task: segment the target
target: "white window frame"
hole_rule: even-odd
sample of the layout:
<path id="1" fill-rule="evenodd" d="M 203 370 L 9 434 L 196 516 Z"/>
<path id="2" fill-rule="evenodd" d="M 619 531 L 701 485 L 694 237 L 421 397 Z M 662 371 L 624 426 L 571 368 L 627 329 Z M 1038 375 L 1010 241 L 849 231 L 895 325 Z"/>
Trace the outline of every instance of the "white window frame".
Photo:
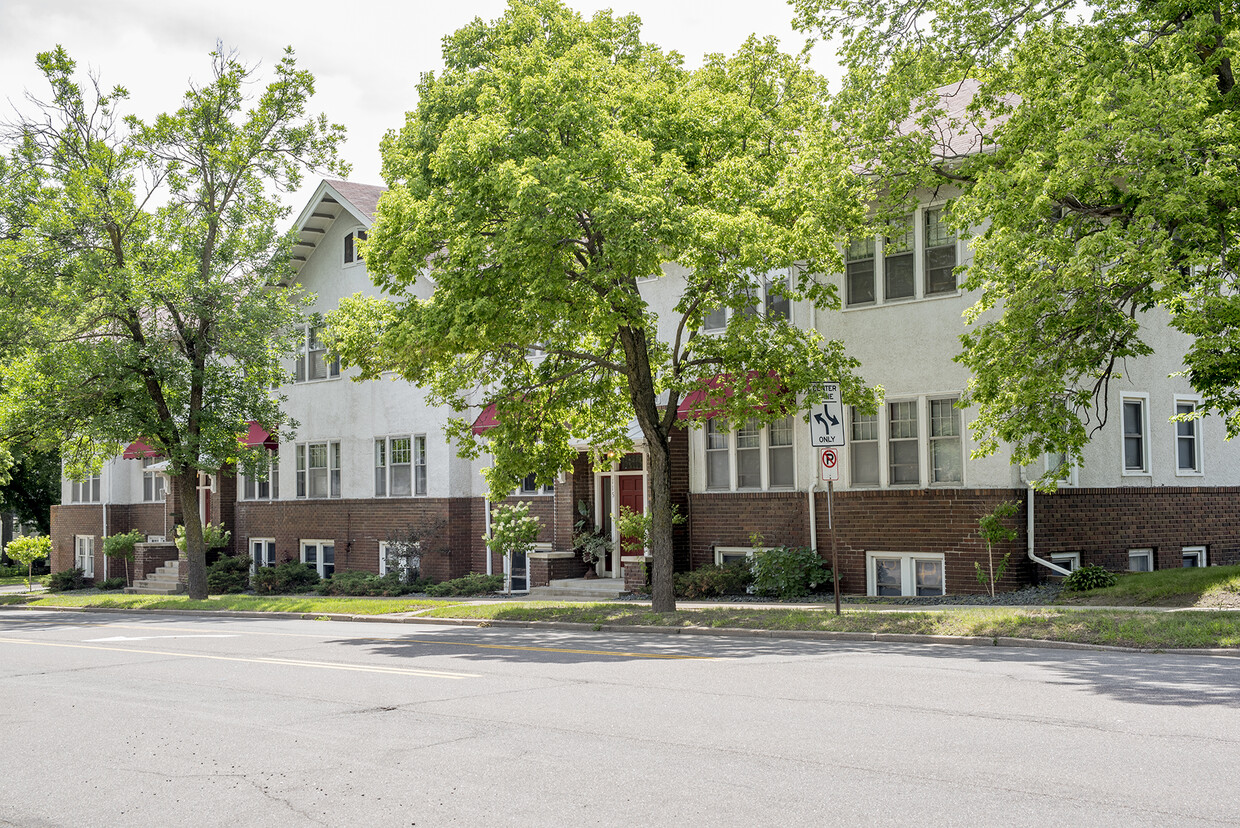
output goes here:
<path id="1" fill-rule="evenodd" d="M 326 441 L 314 441 L 295 444 L 295 493 L 297 499 L 338 499 L 342 497 L 341 444 L 339 440 L 328 440 Z M 327 476 L 327 495 L 311 495 L 310 490 L 310 468 L 309 464 L 311 447 L 325 446 L 328 455 Z M 324 468 L 315 465 L 315 469 Z"/>
<path id="2" fill-rule="evenodd" d="M 915 564 L 920 561 L 938 562 L 942 576 L 941 595 L 946 595 L 946 569 L 944 553 L 910 553 L 875 551 L 866 551 L 867 595 L 877 597 L 877 560 L 899 559 L 901 564 L 901 597 L 917 597 Z"/>
<path id="3" fill-rule="evenodd" d="M 897 218 L 898 222 L 908 221 L 912 223 L 913 293 L 906 296 L 888 297 L 887 265 L 889 256 L 904 255 L 905 249 L 890 252 L 886 232 L 878 232 L 873 239 L 874 256 L 873 261 L 874 301 L 849 303 L 847 267 L 841 277 L 842 311 L 864 310 L 889 304 L 901 304 L 914 301 L 927 301 L 960 296 L 962 292 L 958 273 L 954 275 L 955 289 L 931 293 L 927 292 L 928 270 L 927 224 L 929 214 L 934 211 L 947 209 L 949 202 L 944 199 L 938 199 L 929 203 L 920 205 L 911 213 Z M 958 233 L 954 233 L 955 261 L 953 272 L 963 264 L 964 245 Z M 842 251 L 847 262 L 849 244 L 845 244 Z M 868 257 L 860 257 L 851 261 L 865 261 Z"/>
<path id="4" fill-rule="evenodd" d="M 1195 418 L 1185 422 L 1173 421 L 1173 452 L 1176 476 L 1187 477 L 1199 477 L 1204 475 L 1203 458 L 1203 444 L 1201 430 L 1204 421 L 1200 418 Z M 1180 444 L 1183 439 L 1192 439 L 1193 445 L 1195 468 L 1189 469 L 1180 468 L 1179 462 L 1180 456 L 1179 452 Z M 1185 405 L 1192 406 L 1194 414 L 1201 406 L 1202 400 L 1199 396 L 1175 395 L 1173 401 L 1173 412 L 1178 416 L 1180 407 Z M 1180 433 L 1182 427 L 1187 424 L 1192 428 L 1192 435 L 1187 438 Z"/>
<path id="5" fill-rule="evenodd" d="M 925 444 L 925 429 L 921 426 L 922 418 L 922 408 L 920 396 L 909 399 L 894 399 L 886 402 L 884 406 L 885 410 L 882 417 L 882 427 L 885 432 L 886 464 L 882 471 L 881 481 L 885 484 L 883 488 L 900 489 L 908 489 L 924 487 L 927 474 L 925 460 L 926 451 Z M 914 455 L 918 464 L 916 480 L 904 482 L 894 482 L 893 467 L 891 461 L 893 454 L 892 445 L 893 441 L 904 442 L 912 442 L 915 447 Z M 892 422 L 893 405 L 911 405 L 913 414 L 911 420 L 916 431 L 913 437 L 893 437 Z M 907 417 L 900 422 L 910 422 Z"/>
<path id="6" fill-rule="evenodd" d="M 397 434 L 384 437 L 376 437 L 373 443 L 374 497 L 381 498 L 427 497 L 428 479 L 427 448 L 427 439 L 425 434 Z M 396 465 L 409 465 L 410 494 L 393 494 L 393 473 Z M 392 442 L 396 440 L 409 440 L 409 464 L 393 464 Z"/>
<path id="7" fill-rule="evenodd" d="M 929 486 L 936 488 L 958 488 L 963 486 L 965 458 L 964 451 L 964 435 L 963 412 L 958 406 L 959 396 L 928 396 L 926 400 L 925 412 L 926 422 L 926 472 Z M 934 448 L 936 443 L 955 444 L 957 457 L 959 464 L 959 479 L 939 481 L 934 480 L 936 473 Z M 934 436 L 934 403 L 949 403 L 949 409 L 954 420 L 955 434 Z"/>
<path id="8" fill-rule="evenodd" d="M 1077 552 L 1058 552 L 1052 553 L 1047 556 L 1048 560 L 1052 563 L 1070 571 L 1075 571 L 1081 567 L 1081 554 L 1078 550 Z"/>
<path id="9" fill-rule="evenodd" d="M 256 573 L 259 568 L 263 566 L 274 566 L 276 562 L 275 555 L 275 539 L 268 537 L 250 537 L 247 542 L 247 549 L 252 560 L 251 571 L 252 574 Z M 256 548 L 259 544 L 270 545 L 270 563 L 260 563 L 260 557 L 264 556 L 255 553 Z"/>
<path id="10" fill-rule="evenodd" d="M 849 414 L 848 431 L 850 443 L 845 452 L 848 460 L 849 487 L 860 489 L 875 489 L 884 488 L 885 449 L 882 424 L 884 413 L 881 409 L 873 415 L 858 414 L 854 406 L 849 406 Z M 875 468 L 874 482 L 859 483 L 856 478 L 856 464 L 858 455 L 855 450 L 859 443 L 875 444 Z M 857 425 L 873 425 L 873 439 L 861 439 L 857 437 Z M 871 422 L 860 424 L 856 421 L 859 416 L 868 418 Z"/>
<path id="11" fill-rule="evenodd" d="M 774 283 L 792 284 L 792 272 L 784 269 L 781 276 L 771 272 L 757 277 L 751 288 L 754 296 L 753 311 L 769 319 L 769 304 L 770 286 Z M 713 334 L 725 331 L 728 323 L 734 314 L 739 312 L 728 306 L 714 308 L 712 313 L 703 318 L 701 332 Z M 795 318 L 794 302 L 788 297 L 783 297 L 788 305 L 787 322 L 791 324 Z M 708 324 L 709 316 L 721 314 L 722 324 Z"/>
<path id="12" fill-rule="evenodd" d="M 299 328 L 300 336 L 294 363 L 293 384 L 300 384 L 327 381 L 337 379 L 341 376 L 340 362 L 338 357 L 328 360 L 328 350 L 317 338 L 317 333 L 323 329 L 323 325 L 304 325 Z M 322 353 L 324 375 L 319 377 L 310 377 L 314 353 Z M 317 348 L 310 347 L 316 343 L 321 346 Z"/>
<path id="13" fill-rule="evenodd" d="M 167 487 L 167 479 L 160 471 L 148 471 L 149 466 L 164 462 L 160 459 L 153 457 L 143 457 L 142 461 L 143 475 L 143 502 L 147 503 L 162 502 L 166 501 Z"/>
<path id="14" fill-rule="evenodd" d="M 554 483 L 548 484 L 541 487 L 537 485 L 535 473 L 532 473 L 523 477 L 514 491 L 514 495 L 521 496 L 541 496 L 554 494 Z"/>
<path id="15" fill-rule="evenodd" d="M 365 263 L 357 248 L 357 240 L 365 241 L 368 236 L 368 232 L 366 228 L 359 227 L 345 234 L 342 240 L 342 253 L 344 267 L 353 266 Z"/>
<path id="16" fill-rule="evenodd" d="M 796 491 L 799 475 L 797 454 L 800 443 L 797 414 L 788 415 L 791 419 L 792 442 L 790 454 L 792 466 L 792 484 L 773 486 L 771 482 L 772 447 L 770 441 L 770 423 L 763 423 L 758 428 L 759 443 L 756 448 L 740 449 L 744 451 L 755 451 L 759 453 L 760 482 L 758 486 L 738 487 L 739 470 L 737 454 L 739 429 L 732 428 L 731 423 L 721 418 L 710 418 L 700 430 L 699 444 L 702 451 L 702 483 L 704 491 L 721 492 Z M 727 452 L 727 471 L 728 487 L 709 487 L 709 452 Z M 713 432 L 726 436 L 727 448 L 708 449 L 707 431 L 716 428 L 716 423 L 723 423 L 727 427 Z M 783 445 L 774 446 L 774 451 L 785 451 L 790 447 Z"/>
<path id="17" fill-rule="evenodd" d="M 267 476 L 265 480 L 258 477 L 243 474 L 239 490 L 239 498 L 244 501 L 269 501 L 279 499 L 279 450 L 266 449 L 267 455 Z M 265 496 L 261 494 L 264 485 L 268 489 Z"/>
<path id="18" fill-rule="evenodd" d="M 1120 425 L 1121 447 L 1120 458 L 1122 475 L 1130 477 L 1135 476 L 1150 476 L 1150 406 L 1148 393 L 1124 393 L 1121 398 L 1121 412 Z M 1127 461 L 1127 447 L 1128 433 L 1126 429 L 1126 409 L 1129 403 L 1140 403 L 1141 409 L 1141 427 L 1142 467 L 1138 469 L 1129 469 Z"/>
<path id="19" fill-rule="evenodd" d="M 1129 562 L 1128 571 L 1133 572 L 1154 572 L 1156 559 L 1152 548 L 1134 548 L 1128 550 L 1128 554 Z M 1145 570 L 1138 570 L 1133 568 L 1133 559 L 1145 557 L 1148 562 L 1148 568 Z"/>
<path id="20" fill-rule="evenodd" d="M 1074 488 L 1079 486 L 1079 467 L 1075 462 L 1067 461 L 1069 466 L 1068 471 L 1068 476 L 1064 479 L 1057 481 L 1057 487 L 1070 487 Z M 1043 456 L 1044 472 L 1048 474 L 1055 470 L 1059 464 L 1055 457 L 1064 456 L 1050 452 L 1046 452 Z"/>
<path id="21" fill-rule="evenodd" d="M 315 556 L 314 567 L 322 579 L 335 573 L 335 549 L 337 544 L 334 539 L 299 539 L 300 561 L 304 563 L 310 563 L 307 559 L 307 551 L 310 547 L 315 549 Z M 332 572 L 327 574 L 323 551 L 324 546 L 331 546 L 333 551 Z"/>
<path id="22" fill-rule="evenodd" d="M 714 561 L 716 565 L 724 565 L 724 557 L 743 557 L 751 561 L 757 552 L 765 551 L 766 547 L 759 548 L 753 547 L 725 546 L 716 546 L 713 551 L 714 557 Z"/>
<path id="23" fill-rule="evenodd" d="M 101 484 L 102 472 L 80 480 L 69 478 L 70 486 L 70 504 L 96 504 L 101 502 Z"/>
<path id="24" fill-rule="evenodd" d="M 94 578 L 94 537 L 89 535 L 74 535 L 74 566 L 83 570 L 83 577 Z"/>
<path id="25" fill-rule="evenodd" d="M 1184 557 L 1197 556 L 1197 562 L 1196 567 L 1204 567 L 1208 566 L 1207 555 L 1207 547 L 1202 545 L 1183 546 L 1181 552 L 1181 562 Z"/>

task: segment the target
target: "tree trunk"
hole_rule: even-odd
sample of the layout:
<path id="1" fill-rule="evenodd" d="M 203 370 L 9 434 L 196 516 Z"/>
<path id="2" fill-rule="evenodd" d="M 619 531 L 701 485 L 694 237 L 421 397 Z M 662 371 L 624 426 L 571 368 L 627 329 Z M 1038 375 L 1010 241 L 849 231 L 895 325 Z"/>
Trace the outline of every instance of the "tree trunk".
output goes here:
<path id="1" fill-rule="evenodd" d="M 175 476 L 176 497 L 182 513 L 182 520 L 185 531 L 186 548 L 181 554 L 181 560 L 186 572 L 185 578 L 188 596 L 193 599 L 201 600 L 207 597 L 205 550 L 201 517 L 198 508 L 198 471 L 189 469 Z"/>
<path id="2" fill-rule="evenodd" d="M 674 529 L 671 493 L 670 450 L 668 441 L 648 440 L 649 472 L 651 519 L 648 541 L 652 558 L 652 609 L 656 612 L 673 612 L 676 608 L 673 579 L 674 565 L 674 553 L 673 536 Z"/>

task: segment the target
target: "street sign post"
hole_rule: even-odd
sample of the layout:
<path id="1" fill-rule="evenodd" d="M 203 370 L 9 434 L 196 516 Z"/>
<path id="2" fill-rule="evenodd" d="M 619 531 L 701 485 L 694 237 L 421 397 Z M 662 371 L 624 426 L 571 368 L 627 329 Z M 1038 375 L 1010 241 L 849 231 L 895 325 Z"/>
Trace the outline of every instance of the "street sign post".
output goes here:
<path id="1" fill-rule="evenodd" d="M 820 394 L 817 402 L 808 403 L 811 445 L 815 447 L 833 447 L 846 445 L 846 436 L 844 415 L 839 383 L 829 382 L 819 386 Z"/>

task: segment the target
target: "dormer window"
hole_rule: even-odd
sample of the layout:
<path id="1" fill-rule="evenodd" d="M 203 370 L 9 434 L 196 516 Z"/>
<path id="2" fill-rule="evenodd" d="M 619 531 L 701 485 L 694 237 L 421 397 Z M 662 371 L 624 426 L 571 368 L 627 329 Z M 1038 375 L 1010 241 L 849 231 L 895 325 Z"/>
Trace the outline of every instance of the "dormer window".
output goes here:
<path id="1" fill-rule="evenodd" d="M 366 240 L 368 231 L 361 229 L 348 233 L 344 238 L 344 264 L 361 263 L 363 259 L 356 242 Z"/>

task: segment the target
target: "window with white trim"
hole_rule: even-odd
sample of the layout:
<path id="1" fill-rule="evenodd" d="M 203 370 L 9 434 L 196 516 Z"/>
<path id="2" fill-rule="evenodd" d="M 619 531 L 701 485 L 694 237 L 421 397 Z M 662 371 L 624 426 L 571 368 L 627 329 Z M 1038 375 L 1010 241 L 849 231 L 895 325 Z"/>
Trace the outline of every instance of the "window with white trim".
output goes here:
<path id="1" fill-rule="evenodd" d="M 1182 567 L 1189 568 L 1203 567 L 1207 566 L 1207 551 L 1205 546 L 1187 546 L 1182 548 Z"/>
<path id="2" fill-rule="evenodd" d="M 960 420 L 960 413 L 956 406 L 957 398 L 929 399 L 930 485 L 957 485 L 963 481 L 963 459 Z"/>
<path id="3" fill-rule="evenodd" d="M 426 439 L 424 435 L 394 437 L 379 438 L 374 441 L 375 465 L 375 496 L 380 497 L 425 496 L 427 488 Z"/>
<path id="4" fill-rule="evenodd" d="M 294 383 L 300 383 L 310 381 L 340 377 L 340 362 L 338 358 L 328 359 L 328 351 L 321 338 L 322 326 L 308 326 L 302 328 L 294 368 Z"/>
<path id="5" fill-rule="evenodd" d="M 791 302 L 786 292 L 791 289 L 788 273 L 780 275 L 769 275 L 762 277 L 746 290 L 752 299 L 751 304 L 739 310 L 733 310 L 726 306 L 715 308 L 703 318 L 702 330 L 706 332 L 717 332 L 725 330 L 729 318 L 734 314 L 755 315 L 761 313 L 768 319 L 791 320 Z"/>
<path id="6" fill-rule="evenodd" d="M 917 400 L 888 403 L 888 483 L 893 486 L 920 485 Z"/>
<path id="7" fill-rule="evenodd" d="M 101 503 L 101 474 L 95 474 L 82 480 L 70 480 L 70 502 L 74 504 L 85 503 Z"/>
<path id="8" fill-rule="evenodd" d="M 763 426 L 755 419 L 750 419 L 735 430 L 730 430 L 726 421 L 714 417 L 706 421 L 704 431 L 707 490 L 744 490 L 789 489 L 795 487 L 794 424 L 790 414 Z"/>
<path id="9" fill-rule="evenodd" d="M 517 490 L 517 494 L 522 495 L 554 494 L 554 483 L 540 487 L 537 482 L 537 474 L 530 474 L 522 479 Z"/>
<path id="10" fill-rule="evenodd" d="M 1154 559 L 1153 550 L 1149 548 L 1142 548 L 1140 549 L 1130 549 L 1128 552 L 1129 563 L 1128 570 L 1132 572 L 1151 572 L 1154 568 Z"/>
<path id="11" fill-rule="evenodd" d="M 1149 474 L 1148 445 L 1148 413 L 1147 396 L 1142 396 L 1125 396 L 1122 401 L 1123 447 L 1123 474 Z"/>
<path id="12" fill-rule="evenodd" d="M 714 561 L 716 565 L 724 566 L 748 562 L 752 560 L 756 551 L 761 551 L 751 547 L 739 547 L 717 546 L 714 549 Z"/>
<path id="13" fill-rule="evenodd" d="M 367 240 L 367 230 L 359 229 L 345 235 L 343 242 L 344 254 L 344 264 L 354 264 L 363 262 L 363 257 L 356 242 Z"/>
<path id="14" fill-rule="evenodd" d="M 845 250 L 845 302 L 847 306 L 869 305 L 876 301 L 875 282 L 875 267 L 876 251 L 875 238 L 869 238 L 851 240 Z"/>
<path id="15" fill-rule="evenodd" d="M 925 295 L 956 292 L 957 288 L 954 272 L 957 262 L 956 235 L 947 222 L 947 208 L 941 207 L 925 210 L 924 268 L 925 278 Z"/>
<path id="16" fill-rule="evenodd" d="M 404 551 L 400 553 L 392 549 L 392 545 L 387 541 L 379 541 L 379 553 L 378 574 L 384 576 L 391 572 L 398 573 L 400 582 L 409 583 L 411 569 L 417 569 L 420 562 L 420 542 L 409 544 L 403 544 Z"/>
<path id="17" fill-rule="evenodd" d="M 779 277 L 767 277 L 764 281 L 764 312 L 768 320 L 776 319 L 791 320 L 791 301 L 787 294 L 789 287 L 789 279 L 787 275 Z"/>
<path id="18" fill-rule="evenodd" d="M 888 220 L 887 235 L 883 238 L 884 300 L 889 301 L 913 298 L 915 294 L 915 244 L 914 215 L 909 215 L 902 218 Z"/>
<path id="19" fill-rule="evenodd" d="M 945 594 L 945 562 L 943 554 L 925 553 L 898 553 L 874 552 L 867 554 L 867 593 L 872 596 L 925 596 Z"/>
<path id="20" fill-rule="evenodd" d="M 256 572 L 259 568 L 276 566 L 275 551 L 275 540 L 271 538 L 250 538 L 248 546 L 252 563 L 252 572 Z"/>
<path id="21" fill-rule="evenodd" d="M 880 483 L 879 438 L 879 420 L 877 414 L 861 414 L 852 406 L 851 411 L 851 444 L 847 450 L 850 457 L 850 484 L 854 487 L 877 487 Z"/>
<path id="22" fill-rule="evenodd" d="M 1178 418 L 1175 422 L 1176 442 L 1176 471 L 1178 475 L 1198 475 L 1202 473 L 1202 448 L 1199 431 L 1200 420 L 1194 417 L 1198 406 L 1198 400 L 1178 397 L 1175 400 L 1175 410 Z"/>
<path id="23" fill-rule="evenodd" d="M 83 570 L 84 577 L 94 577 L 94 536 L 77 535 L 74 539 L 75 556 L 74 561 L 75 567 Z"/>
<path id="24" fill-rule="evenodd" d="M 335 544 L 333 540 L 301 540 L 300 544 L 301 554 L 301 562 L 315 568 L 321 578 L 331 577 L 334 573 L 334 562 Z"/>
<path id="25" fill-rule="evenodd" d="M 305 443 L 297 444 L 295 448 L 296 460 L 296 497 L 301 498 L 341 498 L 341 455 L 340 444 L 337 440 L 327 442 Z"/>
<path id="26" fill-rule="evenodd" d="M 279 452 L 267 449 L 265 458 L 259 465 L 258 473 L 254 475 L 243 475 L 242 486 L 242 500 L 273 500 L 279 498 Z"/>
<path id="27" fill-rule="evenodd" d="M 144 457 L 142 461 L 143 471 L 143 502 L 156 502 L 165 500 L 166 477 L 160 471 L 150 471 L 149 467 L 163 462 L 160 458 Z"/>
<path id="28" fill-rule="evenodd" d="M 1062 466 L 1067 462 L 1068 466 L 1066 477 L 1059 480 L 1056 486 L 1073 487 L 1078 486 L 1078 473 L 1079 467 L 1069 459 L 1069 455 L 1059 452 L 1047 452 L 1044 456 L 1044 462 L 1045 472 L 1049 474 L 1060 471 Z"/>
<path id="29" fill-rule="evenodd" d="M 1049 555 L 1048 557 L 1051 563 L 1069 571 L 1075 571 L 1080 568 L 1080 552 L 1057 552 Z"/>

